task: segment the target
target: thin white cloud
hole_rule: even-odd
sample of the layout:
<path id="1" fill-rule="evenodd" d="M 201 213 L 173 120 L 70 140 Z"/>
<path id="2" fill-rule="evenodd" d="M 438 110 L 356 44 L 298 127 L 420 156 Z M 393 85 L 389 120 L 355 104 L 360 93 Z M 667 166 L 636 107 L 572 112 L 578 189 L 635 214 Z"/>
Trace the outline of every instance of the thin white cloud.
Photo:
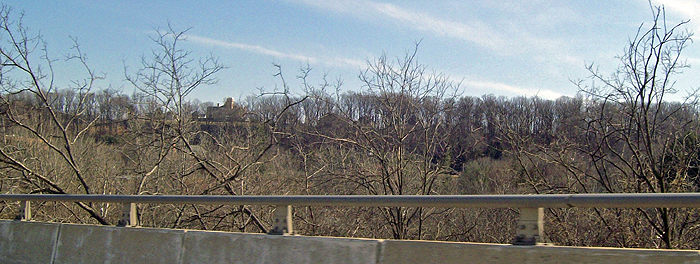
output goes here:
<path id="1" fill-rule="evenodd" d="M 462 84 L 467 88 L 475 88 L 484 90 L 489 91 L 493 91 L 490 93 L 496 93 L 500 92 L 506 95 L 511 96 L 536 96 L 547 99 L 556 99 L 564 95 L 562 94 L 551 90 L 545 89 L 531 89 L 519 87 L 501 83 L 486 81 L 466 81 Z"/>
<path id="2" fill-rule="evenodd" d="M 654 5 L 662 5 L 667 13 L 667 15 L 673 15 L 678 19 L 667 19 L 669 23 L 680 23 L 678 22 L 689 20 L 688 27 L 690 31 L 696 34 L 700 34 L 700 20 L 698 19 L 698 14 L 700 14 L 700 0 L 656 0 L 651 3 Z M 700 57 L 688 57 L 686 62 L 690 64 L 694 68 L 700 66 Z M 648 2 L 644 1 L 647 6 Z M 690 56 L 697 56 L 696 54 Z M 698 44 L 692 44 L 693 46 Z"/>
<path id="3" fill-rule="evenodd" d="M 332 0 L 287 0 L 290 2 L 294 2 L 299 3 L 310 6 L 314 6 L 319 8 L 336 12 L 345 13 L 351 13 L 355 15 L 359 15 L 362 14 L 364 3 L 363 1 Z"/>
<path id="4" fill-rule="evenodd" d="M 508 55 L 539 54 L 553 61 L 570 65 L 579 66 L 582 61 L 576 53 L 565 49 L 567 40 L 555 39 L 550 36 L 544 37 L 529 33 L 532 27 L 522 28 L 519 23 L 508 23 L 508 27 L 501 24 L 497 25 L 480 20 L 468 19 L 461 21 L 450 20 L 424 12 L 408 9 L 395 4 L 372 1 L 323 0 L 286 0 L 328 11 L 350 15 L 362 20 L 369 21 L 383 20 L 415 30 L 453 39 L 461 40 L 476 46 L 481 49 L 488 50 L 499 55 Z M 541 23 L 549 23 L 561 20 L 562 13 L 571 14 L 576 12 L 567 9 L 566 13 L 562 11 L 550 14 L 544 14 L 539 18 Z"/>
<path id="5" fill-rule="evenodd" d="M 416 30 L 428 32 L 442 36 L 459 39 L 471 42 L 483 48 L 492 49 L 501 49 L 501 46 L 506 44 L 504 37 L 490 29 L 487 25 L 477 21 L 472 22 L 468 24 L 459 22 L 445 20 L 423 13 L 408 10 L 392 4 L 386 3 L 381 3 L 366 1 L 365 5 L 372 11 L 393 19 L 398 23 L 408 25 Z"/>
<path id="6" fill-rule="evenodd" d="M 479 21 L 471 21 L 467 23 L 442 19 L 429 14 L 415 11 L 403 8 L 394 4 L 369 1 L 317 0 L 290 0 L 290 1 L 299 3 L 334 12 L 349 14 L 361 19 L 369 20 L 379 18 L 383 18 L 388 19 L 399 25 L 405 25 L 415 30 L 452 38 L 463 40 L 477 45 L 482 48 L 501 51 L 509 44 L 506 36 L 492 29 L 487 25 Z"/>
<path id="7" fill-rule="evenodd" d="M 187 35 L 187 39 L 193 42 L 201 44 L 221 47 L 229 49 L 236 49 L 245 51 L 269 56 L 274 57 L 280 59 L 289 59 L 301 61 L 305 61 L 311 63 L 316 63 L 317 59 L 313 57 L 306 56 L 298 54 L 292 54 L 284 53 L 271 49 L 266 48 L 261 46 L 245 44 L 241 43 L 229 42 L 193 35 Z"/>
<path id="8" fill-rule="evenodd" d="M 666 11 L 670 11 L 676 13 L 680 15 L 680 19 L 685 20 L 690 20 L 690 26 L 694 32 L 700 32 L 700 21 L 695 21 L 700 13 L 700 0 L 657 0 L 652 2 L 653 5 L 663 5 Z M 681 22 L 679 21 L 668 21 L 671 22 Z M 648 4 L 645 0 L 644 2 Z"/>
<path id="9" fill-rule="evenodd" d="M 688 57 L 686 62 L 692 66 L 690 67 L 696 67 L 700 66 L 700 58 L 690 57 L 689 59 Z"/>
<path id="10" fill-rule="evenodd" d="M 364 61 L 349 58 L 337 57 L 332 57 L 328 58 L 324 57 L 314 57 L 301 54 L 285 53 L 272 49 L 256 45 L 251 45 L 242 43 L 230 42 L 194 35 L 187 35 L 187 39 L 193 42 L 205 45 L 216 46 L 228 49 L 234 49 L 273 57 L 277 59 L 288 59 L 303 62 L 301 63 L 320 64 L 331 67 L 350 68 L 358 68 L 366 66 L 366 62 Z"/>
<path id="11" fill-rule="evenodd" d="M 320 58 L 298 54 L 294 54 L 284 53 L 276 50 L 255 45 L 223 41 L 195 35 L 187 35 L 187 39 L 193 42 L 205 45 L 210 45 L 230 49 L 234 49 L 270 56 L 279 59 L 289 59 L 302 62 L 315 63 L 321 63 L 328 66 L 339 67 L 346 67 L 361 68 L 366 66 L 366 61 L 362 61 L 353 59 L 339 57 L 327 58 Z M 531 89 L 519 87 L 502 83 L 486 81 L 462 81 L 462 86 L 466 88 L 478 89 L 488 91 L 492 93 L 502 94 L 512 96 L 537 96 L 548 99 L 555 99 L 561 97 L 563 94 L 547 89 Z M 463 80 L 470 78 L 464 78 Z"/>
<path id="12" fill-rule="evenodd" d="M 500 54 L 536 54 L 533 60 L 542 62 L 580 66 L 583 61 L 577 53 L 568 51 L 564 48 L 566 40 L 553 39 L 549 37 L 543 37 L 529 33 L 527 28 L 520 28 L 519 23 L 510 23 L 508 28 L 483 21 L 471 19 L 461 20 L 451 20 L 422 11 L 408 9 L 396 4 L 365 0 L 356 1 L 336 0 L 287 0 L 331 12 L 349 15 L 361 20 L 372 22 L 379 20 L 383 23 L 389 22 L 409 28 L 413 30 L 464 41 L 485 50 Z M 534 89 L 519 87 L 502 83 L 487 81 L 465 81 L 461 83 L 465 89 L 476 89 L 498 94 L 513 96 L 537 96 L 550 99 L 560 98 L 563 94 L 547 89 Z M 572 10 L 560 10 L 556 12 L 543 14 L 539 17 L 541 23 L 549 23 L 562 20 L 561 16 L 570 16 L 577 14 Z M 567 17 L 567 19 L 578 19 L 578 17 L 574 18 Z M 520 10 L 517 12 L 530 12 Z M 475 78 L 464 78 L 467 80 Z"/>
<path id="13" fill-rule="evenodd" d="M 700 12 L 700 1 L 694 0 L 657 0 L 651 3 L 655 5 L 657 4 L 662 5 L 669 11 L 677 12 L 683 15 L 688 19 L 696 17 Z"/>

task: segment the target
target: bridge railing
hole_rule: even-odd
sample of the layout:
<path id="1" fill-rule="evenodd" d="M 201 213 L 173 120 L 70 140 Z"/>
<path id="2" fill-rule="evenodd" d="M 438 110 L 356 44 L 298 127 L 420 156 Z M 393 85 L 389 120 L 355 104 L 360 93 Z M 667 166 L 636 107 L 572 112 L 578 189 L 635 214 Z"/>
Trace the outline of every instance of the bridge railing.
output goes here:
<path id="1" fill-rule="evenodd" d="M 54 202 L 93 202 L 120 203 L 125 205 L 118 226 L 138 226 L 136 204 L 142 203 L 155 204 L 198 204 L 221 205 L 271 205 L 276 207 L 273 217 L 273 225 L 268 234 L 280 235 L 293 233 L 292 206 L 337 206 L 360 207 L 431 207 L 454 208 L 519 208 L 520 216 L 513 245 L 534 245 L 542 242 L 544 208 L 700 208 L 700 193 L 688 193 L 638 194 L 561 194 L 539 195 L 387 195 L 383 196 L 367 195 L 280 195 L 260 196 L 172 195 L 89 195 L 67 194 L 0 194 L 0 201 L 20 201 L 20 209 L 15 220 L 31 220 L 31 202 L 49 201 Z"/>

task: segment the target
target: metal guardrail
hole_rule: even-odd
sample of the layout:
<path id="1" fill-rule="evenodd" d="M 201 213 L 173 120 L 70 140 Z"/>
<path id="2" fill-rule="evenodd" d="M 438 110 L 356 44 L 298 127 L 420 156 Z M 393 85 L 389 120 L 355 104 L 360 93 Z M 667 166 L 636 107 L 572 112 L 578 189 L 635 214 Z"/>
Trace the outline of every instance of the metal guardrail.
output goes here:
<path id="1" fill-rule="evenodd" d="M 48 201 L 55 202 L 100 202 L 124 204 L 124 210 L 118 226 L 138 226 L 136 203 L 158 204 L 197 204 L 226 205 L 271 205 L 276 206 L 271 234 L 293 234 L 292 217 L 292 206 L 339 206 L 362 207 L 437 207 L 460 208 L 520 208 L 520 217 L 516 237 L 513 243 L 519 245 L 532 245 L 542 242 L 543 218 L 543 208 L 568 208 L 572 207 L 593 208 L 700 208 L 700 193 L 666 193 L 662 194 L 640 193 L 628 194 L 562 194 L 540 195 L 395 195 L 391 196 L 359 195 L 281 195 L 259 196 L 244 195 L 238 196 L 193 195 L 102 195 L 54 194 L 0 194 L 0 201 L 20 201 L 20 211 L 16 219 L 31 220 L 30 202 Z"/>

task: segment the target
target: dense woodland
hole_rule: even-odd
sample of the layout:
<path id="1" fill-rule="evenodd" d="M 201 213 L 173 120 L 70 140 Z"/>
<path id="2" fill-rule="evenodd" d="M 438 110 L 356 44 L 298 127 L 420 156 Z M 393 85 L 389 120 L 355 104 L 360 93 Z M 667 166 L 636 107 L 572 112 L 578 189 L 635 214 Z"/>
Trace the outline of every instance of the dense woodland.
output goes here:
<path id="1" fill-rule="evenodd" d="M 682 23 L 666 26 L 662 8 L 652 9 L 656 18 L 631 37 L 627 52 L 618 57 L 620 69 L 612 74 L 600 73 L 590 64 L 591 77 L 576 83 L 579 95 L 551 100 L 535 97 L 463 96 L 461 84 L 417 62 L 418 46 L 400 58 L 387 55 L 374 59 L 360 75 L 363 87 L 343 87 L 341 81 L 314 80 L 310 67 L 294 72 L 302 82 L 301 94 L 291 94 L 280 66 L 276 76 L 283 84 L 281 91 L 252 96 L 223 108 L 188 97 L 191 92 L 216 82 L 218 72 L 225 68 L 214 57 L 196 58 L 178 46 L 187 33 L 170 28 L 154 38 L 155 53 L 144 56 L 142 65 L 124 76 L 135 92 L 129 94 L 95 85 L 101 77 L 91 70 L 77 43 L 67 61 L 82 68 L 72 84 L 63 87 L 54 83 L 51 54 L 45 54 L 44 43 L 14 19 L 8 6 L 0 11 L 0 125 L 4 133 L 0 145 L 0 189 L 1 193 L 195 195 L 335 194 L 380 195 L 635 193 L 696 192 L 700 189 L 700 110 L 693 93 L 683 103 L 664 100 L 675 88 L 673 78 L 687 66 L 680 55 L 693 36 Z M 294 207 L 295 230 L 298 234 L 336 236 L 510 243 L 515 232 L 517 209 L 360 208 Z M 547 241 L 561 245 L 700 249 L 700 211 L 696 209 L 572 209 L 546 209 L 545 232 Z M 266 232 L 270 225 L 271 206 L 158 205 L 138 204 L 141 226 L 251 232 Z M 38 221 L 114 224 L 121 211 L 120 205 L 96 203 L 36 203 L 32 210 Z M 19 204 L 3 201 L 0 208 L 3 218 L 11 218 Z"/>

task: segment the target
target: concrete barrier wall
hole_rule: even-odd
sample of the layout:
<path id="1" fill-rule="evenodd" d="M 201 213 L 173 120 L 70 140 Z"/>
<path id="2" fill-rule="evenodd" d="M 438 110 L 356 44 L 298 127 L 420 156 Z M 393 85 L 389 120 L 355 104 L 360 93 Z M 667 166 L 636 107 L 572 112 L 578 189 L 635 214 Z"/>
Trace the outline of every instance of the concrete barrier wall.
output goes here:
<path id="1" fill-rule="evenodd" d="M 518 246 L 499 244 L 467 243 L 460 243 L 429 241 L 408 241 L 388 240 L 383 243 L 383 247 L 379 262 L 384 263 L 513 263 L 644 263 L 700 263 L 700 251 L 676 250 L 630 249 L 612 248 L 596 248 L 549 246 Z"/>
<path id="2" fill-rule="evenodd" d="M 71 224 L 60 224 L 60 231 L 59 238 L 55 246 L 54 264 L 111 263 L 161 263 L 165 264 L 176 263 L 181 263 L 180 256 L 185 230 L 177 230 L 142 228 L 128 228 L 108 226 L 77 225 Z"/>
<path id="3" fill-rule="evenodd" d="M 53 256 L 53 252 L 58 236 L 60 225 L 51 223 L 31 222 L 0 221 L 0 263 L 51 263 Z"/>
<path id="4" fill-rule="evenodd" d="M 700 263 L 700 251 L 564 247 L 554 246 L 518 246 L 495 244 L 463 243 L 424 241 L 410 241 L 293 236 L 274 236 L 259 234 L 195 231 L 170 229 L 136 228 L 33 222 L 24 222 L 0 220 L 0 263 L 241 263 L 509 263 Z"/>
<path id="5" fill-rule="evenodd" d="M 183 264 L 198 263 L 332 263 L 376 263 L 380 240 L 320 237 L 290 236 L 277 236 L 261 234 L 250 234 L 221 232 L 187 231 L 185 235 L 183 250 Z"/>

